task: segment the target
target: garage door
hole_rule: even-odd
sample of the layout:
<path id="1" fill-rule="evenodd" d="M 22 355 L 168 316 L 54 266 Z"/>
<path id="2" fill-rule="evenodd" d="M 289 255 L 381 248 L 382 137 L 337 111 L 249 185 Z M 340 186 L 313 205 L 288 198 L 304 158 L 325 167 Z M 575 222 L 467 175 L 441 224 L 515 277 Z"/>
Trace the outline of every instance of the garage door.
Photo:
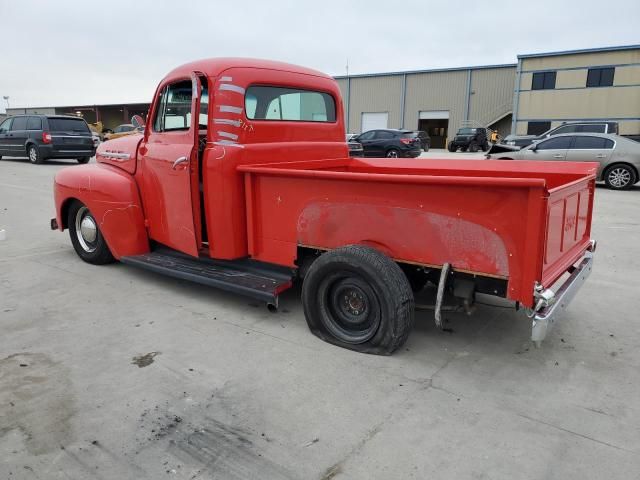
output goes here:
<path id="1" fill-rule="evenodd" d="M 388 112 L 363 112 L 361 120 L 361 132 L 365 132 L 371 130 L 380 129 L 384 129 L 388 128 Z"/>

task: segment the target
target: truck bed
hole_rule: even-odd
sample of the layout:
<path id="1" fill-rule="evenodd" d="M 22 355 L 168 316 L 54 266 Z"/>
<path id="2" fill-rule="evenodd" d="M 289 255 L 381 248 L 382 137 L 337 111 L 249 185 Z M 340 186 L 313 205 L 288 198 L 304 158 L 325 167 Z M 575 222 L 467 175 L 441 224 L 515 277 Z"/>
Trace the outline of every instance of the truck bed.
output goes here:
<path id="1" fill-rule="evenodd" d="M 400 262 L 438 268 L 448 262 L 455 270 L 472 274 L 503 279 L 508 282 L 506 297 L 532 307 L 534 285 L 538 283 L 548 288 L 580 259 L 590 244 L 590 222 L 597 164 L 591 163 L 468 160 L 384 159 L 338 159 L 239 166 L 238 170 L 244 173 L 249 251 L 254 259 L 294 266 L 298 247 L 326 249 L 357 243 L 374 246 Z"/>

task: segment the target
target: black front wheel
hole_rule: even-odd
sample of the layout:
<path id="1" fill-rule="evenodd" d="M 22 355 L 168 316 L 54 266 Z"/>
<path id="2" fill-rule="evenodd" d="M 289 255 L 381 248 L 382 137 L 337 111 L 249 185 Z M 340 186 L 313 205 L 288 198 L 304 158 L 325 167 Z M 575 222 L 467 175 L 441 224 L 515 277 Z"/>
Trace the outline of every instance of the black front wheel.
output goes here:
<path id="1" fill-rule="evenodd" d="M 404 344 L 413 326 L 414 312 L 414 297 L 408 280 L 398 265 L 388 257 L 376 250 L 365 246 L 352 245 L 327 252 L 314 261 L 304 279 L 302 299 L 306 319 L 311 332 L 329 343 L 360 352 L 384 355 L 389 355 Z"/>
<path id="2" fill-rule="evenodd" d="M 474 153 L 478 151 L 479 149 L 479 147 L 477 143 L 475 142 L 471 142 L 469 146 L 469 151 Z"/>
<path id="3" fill-rule="evenodd" d="M 448 146 L 448 151 L 454 153 L 452 152 L 456 152 L 457 148 L 453 143 L 454 142 L 450 142 Z"/>
<path id="4" fill-rule="evenodd" d="M 69 231 L 71 241 L 76 252 L 81 259 L 89 263 L 99 265 L 111 263 L 115 261 L 107 244 L 101 232 L 97 221 L 89 209 L 79 201 L 75 201 L 70 207 L 67 219 L 67 224 Z"/>

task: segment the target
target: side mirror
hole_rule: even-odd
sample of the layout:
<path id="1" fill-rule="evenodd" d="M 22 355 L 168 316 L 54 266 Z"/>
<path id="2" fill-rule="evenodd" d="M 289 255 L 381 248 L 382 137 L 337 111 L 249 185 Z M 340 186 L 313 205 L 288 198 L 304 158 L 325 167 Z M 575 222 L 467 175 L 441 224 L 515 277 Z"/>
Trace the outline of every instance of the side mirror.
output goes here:
<path id="1" fill-rule="evenodd" d="M 131 119 L 131 124 L 135 127 L 139 129 L 143 129 L 145 125 L 145 122 L 143 118 L 139 115 L 134 115 Z"/>
<path id="2" fill-rule="evenodd" d="M 533 144 L 531 148 L 530 149 L 531 151 L 536 152 L 538 148 L 538 145 L 537 144 Z"/>

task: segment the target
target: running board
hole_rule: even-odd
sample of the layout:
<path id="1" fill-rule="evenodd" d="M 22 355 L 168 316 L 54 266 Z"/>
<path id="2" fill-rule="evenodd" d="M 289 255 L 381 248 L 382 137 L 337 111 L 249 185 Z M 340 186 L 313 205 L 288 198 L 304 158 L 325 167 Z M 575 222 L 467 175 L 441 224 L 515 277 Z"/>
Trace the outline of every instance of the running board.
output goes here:
<path id="1" fill-rule="evenodd" d="M 229 261 L 218 261 L 207 258 L 194 258 L 172 250 L 164 249 L 141 255 L 123 257 L 119 260 L 123 263 L 176 278 L 194 282 L 247 296 L 265 302 L 269 305 L 278 308 L 278 294 L 292 286 L 293 274 L 290 270 L 249 260 Z"/>

